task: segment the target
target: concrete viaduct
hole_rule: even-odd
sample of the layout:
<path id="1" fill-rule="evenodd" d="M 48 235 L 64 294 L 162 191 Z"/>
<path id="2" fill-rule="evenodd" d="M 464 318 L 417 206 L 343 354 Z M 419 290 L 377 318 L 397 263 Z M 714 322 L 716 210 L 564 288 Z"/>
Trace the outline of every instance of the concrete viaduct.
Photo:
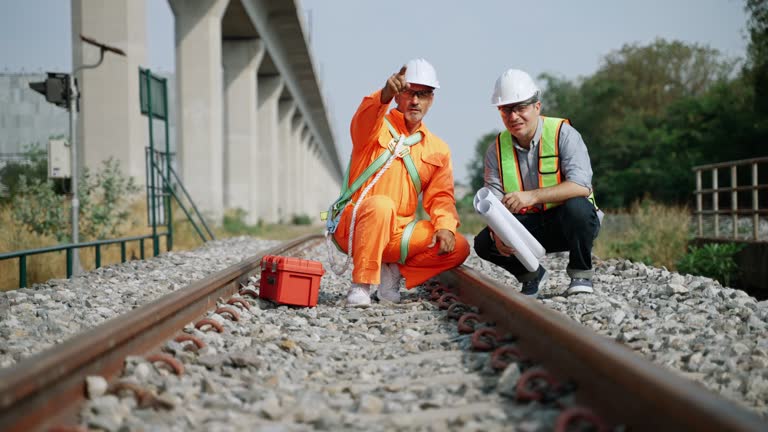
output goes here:
<path id="1" fill-rule="evenodd" d="M 313 61 L 306 39 L 301 11 L 294 0 L 168 0 L 175 17 L 176 105 L 176 166 L 184 184 L 201 210 L 214 220 L 219 220 L 227 208 L 245 209 L 248 223 L 288 221 L 294 215 L 308 215 L 314 220 L 338 194 L 343 174 Z M 146 45 L 145 0 L 72 0 L 73 66 L 89 64 L 98 58 L 98 49 L 81 43 L 80 34 L 126 51 L 127 57 L 107 55 L 100 67 L 78 72 L 81 95 L 81 111 L 78 119 L 80 164 L 95 169 L 109 156 L 119 160 L 124 170 L 143 185 L 145 177 L 145 148 L 148 144 L 148 119 L 139 112 L 139 67 L 145 66 Z"/>

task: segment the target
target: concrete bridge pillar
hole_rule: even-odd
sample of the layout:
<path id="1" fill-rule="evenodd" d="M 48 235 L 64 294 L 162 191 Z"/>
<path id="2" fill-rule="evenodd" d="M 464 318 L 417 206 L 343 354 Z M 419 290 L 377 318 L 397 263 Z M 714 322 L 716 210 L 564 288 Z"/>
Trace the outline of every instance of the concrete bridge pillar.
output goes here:
<path id="1" fill-rule="evenodd" d="M 309 191 L 310 195 L 310 207 L 309 211 L 316 213 L 319 209 L 321 200 L 319 196 L 319 193 L 321 189 L 321 179 L 320 170 L 322 170 L 322 165 L 320 162 L 320 158 L 319 145 L 316 141 L 312 140 L 310 164 L 310 168 L 309 172 L 311 177 L 311 186 Z"/>
<path id="2" fill-rule="evenodd" d="M 293 203 L 294 211 L 298 214 L 309 216 L 311 220 L 312 215 L 307 212 L 303 205 L 304 191 L 304 185 L 302 181 L 303 175 L 301 171 L 301 154 L 304 150 L 302 144 L 301 135 L 306 123 L 302 114 L 296 111 L 291 122 L 291 145 L 294 150 L 294 158 L 296 166 L 296 173 L 294 181 L 293 196 Z"/>
<path id="3" fill-rule="evenodd" d="M 297 104 L 292 100 L 287 99 L 279 101 L 279 157 L 282 168 L 281 173 L 280 182 L 278 182 L 278 194 L 281 198 L 280 201 L 283 221 L 290 221 L 293 215 L 297 214 L 295 199 L 296 187 L 296 177 L 297 173 L 296 158 L 297 152 L 292 137 L 292 119 L 297 110 Z"/>
<path id="4" fill-rule="evenodd" d="M 258 149 L 257 72 L 265 51 L 263 43 L 258 40 L 229 40 L 223 42 L 225 116 L 224 175 L 224 208 L 238 208 L 246 211 L 245 222 L 249 224 L 256 224 L 258 220 L 258 189 L 257 172 L 260 168 L 260 155 Z"/>
<path id="5" fill-rule="evenodd" d="M 335 195 L 338 194 L 339 189 L 337 189 L 336 184 L 331 174 L 332 170 L 330 161 L 326 158 L 323 159 L 323 168 L 322 177 L 323 175 L 322 186 L 319 195 L 321 199 L 321 203 L 326 202 L 330 203 L 336 198 Z"/>
<path id="6" fill-rule="evenodd" d="M 126 53 L 125 57 L 105 52 L 103 63 L 95 69 L 85 69 L 77 74 L 81 103 L 77 126 L 78 134 L 78 165 L 93 170 L 100 169 L 103 161 L 111 157 L 120 162 L 123 173 L 134 177 L 137 183 L 143 185 L 145 181 L 145 160 L 144 147 L 148 145 L 148 127 L 147 118 L 141 115 L 139 101 L 139 66 L 145 62 L 145 45 L 146 33 L 144 0 L 115 0 L 107 3 L 99 0 L 72 0 L 72 28 L 73 68 L 96 63 L 99 58 L 99 49 L 80 41 L 80 34 L 121 49 Z"/>
<path id="7" fill-rule="evenodd" d="M 223 196 L 223 92 L 221 19 L 229 0 L 168 0 L 175 17 L 176 70 L 178 105 L 178 156 L 182 180 L 200 209 L 215 221 L 221 220 L 224 201 Z"/>
<path id="8" fill-rule="evenodd" d="M 282 215 L 279 210 L 281 198 L 278 191 L 278 183 L 285 169 L 279 158 L 279 152 L 278 101 L 284 85 L 282 78 L 276 75 L 258 76 L 257 80 L 258 88 L 258 112 L 259 134 L 258 150 L 260 154 L 259 160 L 258 173 L 259 218 L 268 223 L 277 223 Z"/>
<path id="9" fill-rule="evenodd" d="M 299 177 L 299 182 L 301 190 L 300 207 L 302 213 L 308 214 L 312 217 L 310 202 L 312 198 L 311 196 L 312 174 L 309 162 L 311 158 L 310 142 L 311 138 L 308 127 L 306 124 L 300 132 L 299 161 L 300 172 Z"/>

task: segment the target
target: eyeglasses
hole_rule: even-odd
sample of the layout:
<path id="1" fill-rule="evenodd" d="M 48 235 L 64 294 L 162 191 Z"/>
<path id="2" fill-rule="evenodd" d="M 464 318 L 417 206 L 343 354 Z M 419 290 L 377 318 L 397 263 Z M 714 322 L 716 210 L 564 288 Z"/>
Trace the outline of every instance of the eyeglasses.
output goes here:
<path id="1" fill-rule="evenodd" d="M 513 112 L 517 114 L 517 115 L 521 115 L 526 112 L 529 107 L 533 105 L 531 102 L 527 104 L 506 105 L 498 107 L 500 112 L 507 116 Z"/>
<path id="2" fill-rule="evenodd" d="M 433 90 L 416 90 L 408 89 L 403 91 L 403 94 L 409 99 L 415 96 L 420 100 L 422 99 L 426 99 L 432 97 L 434 93 Z"/>

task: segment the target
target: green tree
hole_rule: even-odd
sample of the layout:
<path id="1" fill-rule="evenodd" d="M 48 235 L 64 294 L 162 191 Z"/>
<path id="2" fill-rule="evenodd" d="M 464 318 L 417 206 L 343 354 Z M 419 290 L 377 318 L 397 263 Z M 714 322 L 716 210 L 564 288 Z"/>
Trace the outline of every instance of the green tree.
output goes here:
<path id="1" fill-rule="evenodd" d="M 499 131 L 493 131 L 484 135 L 477 141 L 473 157 L 467 164 L 467 169 L 470 176 L 470 186 L 473 191 L 476 191 L 484 186 L 484 162 L 486 153 L 489 146 L 494 143 Z"/>
<path id="2" fill-rule="evenodd" d="M 763 146 L 768 139 L 768 0 L 746 0 L 746 10 L 750 15 L 747 25 L 750 39 L 747 51 L 747 58 L 743 70 L 743 76 L 752 88 L 754 93 L 753 108 L 756 118 L 753 125 L 755 140 Z"/>
<path id="3" fill-rule="evenodd" d="M 745 95 L 737 83 L 730 88 L 732 95 L 722 91 L 731 81 L 736 61 L 724 58 L 716 49 L 660 39 L 644 46 L 632 44 L 608 54 L 596 74 L 571 82 L 549 74 L 540 77 L 545 84 L 543 113 L 551 115 L 570 118 L 583 137 L 589 149 L 594 174 L 593 181 L 598 202 L 605 207 L 624 207 L 648 194 L 655 199 L 666 201 L 686 201 L 690 196 L 691 166 L 705 158 L 716 158 L 726 149 L 705 152 L 713 146 L 702 146 L 707 140 L 718 139 L 723 148 L 729 133 L 733 133 L 732 128 L 716 129 L 715 124 L 725 125 L 713 118 L 714 110 L 726 108 L 725 102 L 739 102 L 730 109 L 739 108 Z M 683 107 L 696 108 L 694 112 L 685 112 Z"/>
<path id="4" fill-rule="evenodd" d="M 572 82 L 552 74 L 545 73 L 538 76 L 538 80 L 544 83 L 542 95 L 542 113 L 556 117 L 567 117 L 575 112 L 575 108 L 579 106 L 580 96 L 580 88 L 578 82 Z"/>
<path id="5" fill-rule="evenodd" d="M 745 74 L 752 83 L 755 90 L 755 107 L 758 112 L 764 113 L 768 113 L 768 1 L 764 0 L 746 0 L 746 10 L 750 15 L 747 26 L 749 32 L 750 40 L 748 47 L 748 55 L 744 70 Z"/>

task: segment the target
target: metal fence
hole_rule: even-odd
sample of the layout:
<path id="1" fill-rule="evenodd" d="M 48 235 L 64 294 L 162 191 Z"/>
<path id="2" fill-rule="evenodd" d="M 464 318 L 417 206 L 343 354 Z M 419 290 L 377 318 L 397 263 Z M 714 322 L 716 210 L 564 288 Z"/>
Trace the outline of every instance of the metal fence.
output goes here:
<path id="1" fill-rule="evenodd" d="M 730 239 L 741 241 L 767 242 L 766 233 L 761 232 L 761 221 L 768 213 L 766 192 L 768 183 L 760 183 L 761 175 L 765 179 L 768 173 L 765 169 L 768 162 L 768 157 L 757 158 L 697 166 L 693 168 L 696 178 L 696 209 L 694 214 L 697 219 L 697 239 L 725 240 Z M 740 221 L 751 221 L 751 232 L 739 232 Z M 711 181 L 711 187 L 703 189 L 703 178 L 708 174 Z M 721 183 L 720 172 L 724 171 L 729 174 Z M 721 232 L 721 225 L 727 225 L 726 232 Z M 758 170 L 762 164 L 763 171 Z"/>
<path id="2" fill-rule="evenodd" d="M 140 259 L 145 259 L 145 240 L 149 240 L 153 242 L 153 249 L 158 250 L 159 239 L 164 236 L 168 242 L 169 232 L 162 232 L 155 235 L 148 235 L 106 240 L 100 240 L 73 244 L 69 244 L 5 253 L 0 253 L 0 261 L 11 259 L 18 259 L 19 281 L 19 288 L 27 287 L 27 258 L 31 256 L 56 252 L 65 251 L 66 255 L 66 277 L 71 278 L 74 272 L 74 268 L 73 251 L 83 248 L 93 247 L 95 251 L 94 265 L 97 269 L 102 266 L 101 251 L 102 247 L 114 244 L 120 244 L 121 263 L 126 262 L 126 243 L 135 241 L 139 242 Z"/>

